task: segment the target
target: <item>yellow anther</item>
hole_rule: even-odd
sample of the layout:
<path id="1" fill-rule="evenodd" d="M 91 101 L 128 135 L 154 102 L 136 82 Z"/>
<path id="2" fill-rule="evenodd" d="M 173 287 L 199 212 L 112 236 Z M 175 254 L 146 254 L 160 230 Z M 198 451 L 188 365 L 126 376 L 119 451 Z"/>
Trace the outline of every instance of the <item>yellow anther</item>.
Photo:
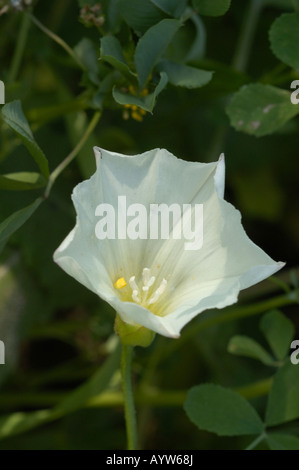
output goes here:
<path id="1" fill-rule="evenodd" d="M 144 119 L 143 118 L 141 114 L 137 111 L 133 111 L 131 114 L 132 118 L 137 121 L 140 122 Z"/>
<path id="2" fill-rule="evenodd" d="M 122 277 L 118 279 L 117 280 L 114 284 L 114 288 L 119 289 L 121 289 L 127 285 L 126 281 L 125 281 L 124 277 Z"/>

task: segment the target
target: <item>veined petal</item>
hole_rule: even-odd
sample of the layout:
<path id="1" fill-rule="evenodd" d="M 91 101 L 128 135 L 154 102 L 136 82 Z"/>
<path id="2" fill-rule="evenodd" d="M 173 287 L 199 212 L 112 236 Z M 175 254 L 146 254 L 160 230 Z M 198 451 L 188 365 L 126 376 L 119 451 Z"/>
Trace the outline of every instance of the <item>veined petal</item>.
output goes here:
<path id="1" fill-rule="evenodd" d="M 164 149 L 155 149 L 136 156 L 128 156 L 96 148 L 97 172 L 88 180 L 81 183 L 74 189 L 72 197 L 77 214 L 76 226 L 54 254 L 54 259 L 65 271 L 109 303 L 118 313 L 124 322 L 141 325 L 165 336 L 178 337 L 183 326 L 203 310 L 214 308 L 222 308 L 237 301 L 239 291 L 256 283 L 280 269 L 284 265 L 274 261 L 248 238 L 242 226 L 240 213 L 223 199 L 225 172 L 224 155 L 215 163 L 207 164 L 180 160 Z M 174 204 L 183 207 L 192 206 L 190 214 L 195 217 L 196 207 L 203 206 L 203 242 L 201 247 L 199 228 L 195 227 L 193 235 L 198 238 L 199 249 L 186 249 L 187 239 L 175 237 L 175 228 L 169 232 L 169 239 L 153 238 L 150 226 L 153 206 L 161 208 L 162 203 L 169 209 L 168 217 Z M 107 203 L 115 216 L 111 231 L 115 230 L 115 237 L 100 239 L 96 236 L 96 225 L 98 221 L 98 207 Z M 133 239 L 127 236 L 127 209 L 130 205 L 132 210 L 131 217 L 140 211 L 145 211 L 143 222 L 146 226 L 142 236 Z M 189 222 L 183 210 L 176 222 L 184 231 Z"/>

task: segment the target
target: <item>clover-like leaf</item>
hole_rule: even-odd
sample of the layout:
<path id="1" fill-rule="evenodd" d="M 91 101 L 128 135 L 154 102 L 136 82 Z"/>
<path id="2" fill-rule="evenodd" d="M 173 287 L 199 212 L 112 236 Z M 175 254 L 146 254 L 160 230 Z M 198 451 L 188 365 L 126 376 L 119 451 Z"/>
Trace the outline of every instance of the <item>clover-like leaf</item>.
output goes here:
<path id="1" fill-rule="evenodd" d="M 269 433 L 266 438 L 266 440 L 271 450 L 299 450 L 299 438 L 292 435 L 276 433 Z"/>
<path id="2" fill-rule="evenodd" d="M 269 312 L 263 316 L 260 323 L 260 327 L 266 338 L 270 346 L 276 357 L 280 360 L 284 359 L 290 349 L 290 345 L 295 333 L 295 328 L 293 324 L 287 317 L 277 310 L 274 310 Z"/>
<path id="3" fill-rule="evenodd" d="M 230 339 L 228 347 L 228 351 L 233 354 L 252 358 L 256 359 L 262 362 L 263 364 L 273 366 L 271 365 L 275 365 L 275 362 L 268 352 L 258 343 L 256 341 L 249 337 L 241 335 L 236 335 Z"/>
<path id="4" fill-rule="evenodd" d="M 270 29 L 269 34 L 271 48 L 273 52 L 281 61 L 294 68 L 299 70 L 299 13 L 287 13 L 283 14 L 275 20 Z"/>
<path id="5" fill-rule="evenodd" d="M 299 364 L 295 365 L 288 361 L 285 365 L 280 368 L 276 374 L 273 381 L 268 400 L 266 415 L 266 421 L 267 425 L 273 426 L 299 418 Z"/>
<path id="6" fill-rule="evenodd" d="M 222 436 L 250 435 L 251 434 L 262 434 L 264 427 L 262 421 L 255 410 L 249 403 L 249 402 L 236 392 L 214 384 L 204 384 L 190 389 L 185 403 L 184 408 L 190 420 L 200 429 L 212 432 Z"/>
<path id="7" fill-rule="evenodd" d="M 243 87 L 234 95 L 226 110 L 230 120 L 231 124 L 236 130 L 257 136 L 263 136 L 273 133 L 283 125 L 290 119 L 299 113 L 299 107 L 292 104 L 290 98 L 290 93 L 286 91 L 273 86 L 260 84 L 250 84 Z"/>

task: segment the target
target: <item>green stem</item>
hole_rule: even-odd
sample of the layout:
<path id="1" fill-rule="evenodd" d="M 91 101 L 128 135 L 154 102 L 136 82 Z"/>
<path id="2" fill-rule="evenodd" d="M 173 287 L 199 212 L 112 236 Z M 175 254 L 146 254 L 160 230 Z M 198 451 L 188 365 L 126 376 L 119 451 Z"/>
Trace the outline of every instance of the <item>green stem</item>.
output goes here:
<path id="1" fill-rule="evenodd" d="M 42 392 L 40 389 L 33 392 L 25 392 L 21 395 L 18 393 L 0 393 L 0 409 L 4 410 L 8 408 L 33 407 L 31 408 L 41 407 L 54 406 L 60 403 L 69 395 L 69 391 L 49 392 Z M 134 392 L 134 400 L 136 404 L 142 407 L 182 407 L 187 398 L 188 390 L 163 390 L 153 387 L 140 388 Z M 59 370 L 41 378 L 37 377 L 32 379 L 31 382 L 34 386 L 39 386 L 62 380 L 69 381 L 86 379 L 94 370 L 87 369 L 80 371 L 69 371 L 69 365 L 66 365 Z M 120 391 L 111 391 L 103 392 L 91 398 L 86 402 L 85 406 L 89 408 L 109 408 L 122 407 L 125 403 L 124 394 Z M 249 400 L 259 397 L 266 396 L 269 392 L 273 381 L 273 377 L 268 378 L 233 389 L 242 396 Z"/>
<path id="2" fill-rule="evenodd" d="M 36 26 L 40 29 L 47 35 L 64 49 L 72 58 L 79 66 L 80 68 L 84 68 L 80 62 L 77 58 L 72 49 L 63 39 L 54 33 L 42 24 L 35 16 L 30 13 L 27 13 L 29 17 Z"/>
<path id="3" fill-rule="evenodd" d="M 135 411 L 133 394 L 132 385 L 132 378 L 131 367 L 132 361 L 133 347 L 131 346 L 122 345 L 121 370 L 124 401 L 125 416 L 127 437 L 127 442 L 128 450 L 136 450 L 137 446 L 137 436 L 136 415 Z"/>
<path id="4" fill-rule="evenodd" d="M 249 4 L 248 10 L 244 17 L 244 20 L 242 25 L 240 37 L 237 46 L 233 59 L 232 64 L 234 68 L 242 72 L 246 70 L 248 64 L 250 53 L 254 39 L 260 13 L 263 7 L 263 0 L 251 0 Z"/>
<path id="5" fill-rule="evenodd" d="M 29 29 L 30 25 L 30 19 L 27 14 L 23 16 L 19 32 L 18 34 L 16 47 L 14 52 L 10 69 L 8 77 L 8 82 L 13 82 L 16 80 L 19 70 L 21 62 L 25 48 Z"/>
<path id="6" fill-rule="evenodd" d="M 44 197 L 47 198 L 55 181 L 60 174 L 72 161 L 78 154 L 88 138 L 95 128 L 101 116 L 101 112 L 97 111 L 94 115 L 90 123 L 81 139 L 76 146 L 71 152 L 56 168 L 49 177 L 48 185 L 45 192 Z"/>
<path id="7" fill-rule="evenodd" d="M 266 434 L 264 433 L 262 434 L 255 439 L 245 450 L 252 450 L 257 447 L 259 443 L 263 441 L 266 437 Z"/>

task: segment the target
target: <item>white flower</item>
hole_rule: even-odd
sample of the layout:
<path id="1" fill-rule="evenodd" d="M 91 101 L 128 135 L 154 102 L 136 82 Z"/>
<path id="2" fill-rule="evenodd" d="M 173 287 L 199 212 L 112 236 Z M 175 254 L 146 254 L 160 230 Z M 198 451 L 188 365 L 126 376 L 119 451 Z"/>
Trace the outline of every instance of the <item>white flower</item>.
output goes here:
<path id="1" fill-rule="evenodd" d="M 77 213 L 77 224 L 54 254 L 54 259 L 66 272 L 110 304 L 126 324 L 140 325 L 168 337 L 178 337 L 182 328 L 194 317 L 206 309 L 226 307 L 237 301 L 239 291 L 264 279 L 279 270 L 285 264 L 275 262 L 248 238 L 241 224 L 241 215 L 234 207 L 223 199 L 225 170 L 223 157 L 216 163 L 187 162 L 177 158 L 164 149 L 155 149 L 136 156 L 127 156 L 95 148 L 97 170 L 93 176 L 75 187 L 72 196 Z M 111 239 L 99 240 L 95 233 L 95 226 L 99 218 L 95 215 L 97 206 L 105 202 L 117 208 L 118 196 L 126 196 L 128 206 L 137 202 L 148 208 L 151 203 L 182 204 L 203 204 L 203 227 L 204 235 L 202 248 L 196 251 L 184 250 L 185 239 Z"/>

